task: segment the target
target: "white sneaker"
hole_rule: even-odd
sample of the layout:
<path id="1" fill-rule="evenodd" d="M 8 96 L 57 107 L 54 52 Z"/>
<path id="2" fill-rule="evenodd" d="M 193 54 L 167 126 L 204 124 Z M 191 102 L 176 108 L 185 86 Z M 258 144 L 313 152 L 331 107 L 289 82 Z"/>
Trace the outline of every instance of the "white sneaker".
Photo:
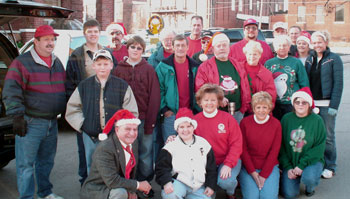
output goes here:
<path id="1" fill-rule="evenodd" d="M 40 199 L 64 199 L 64 198 L 53 193 L 51 193 L 51 194 L 43 198 L 39 197 L 37 198 Z"/>
<path id="2" fill-rule="evenodd" d="M 333 171 L 326 169 L 324 169 L 322 173 L 322 177 L 326 179 L 329 179 L 333 177 L 334 175 Z"/>

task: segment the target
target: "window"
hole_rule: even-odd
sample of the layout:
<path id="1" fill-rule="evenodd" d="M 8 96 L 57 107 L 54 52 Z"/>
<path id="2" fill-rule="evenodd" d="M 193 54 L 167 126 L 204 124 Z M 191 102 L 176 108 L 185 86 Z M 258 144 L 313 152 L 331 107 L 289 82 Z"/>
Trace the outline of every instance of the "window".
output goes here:
<path id="1" fill-rule="evenodd" d="M 324 6 L 322 5 L 317 5 L 316 8 L 316 18 L 315 23 L 324 23 Z"/>
<path id="2" fill-rule="evenodd" d="M 242 12 L 243 10 L 243 0 L 239 0 L 239 6 L 238 4 L 239 8 L 239 11 Z"/>
<path id="3" fill-rule="evenodd" d="M 249 9 L 252 10 L 253 8 L 253 2 L 252 1 L 254 0 L 249 0 Z"/>
<path id="4" fill-rule="evenodd" d="M 306 12 L 306 7 L 304 6 L 298 6 L 298 15 L 297 22 L 305 23 L 306 21 L 306 16 L 305 18 Z"/>
<path id="5" fill-rule="evenodd" d="M 335 22 L 344 22 L 344 5 L 336 5 L 335 20 Z"/>
<path id="6" fill-rule="evenodd" d="M 231 7 L 233 8 L 231 8 L 234 12 L 236 10 L 235 7 L 236 1 L 234 0 L 231 1 Z"/>

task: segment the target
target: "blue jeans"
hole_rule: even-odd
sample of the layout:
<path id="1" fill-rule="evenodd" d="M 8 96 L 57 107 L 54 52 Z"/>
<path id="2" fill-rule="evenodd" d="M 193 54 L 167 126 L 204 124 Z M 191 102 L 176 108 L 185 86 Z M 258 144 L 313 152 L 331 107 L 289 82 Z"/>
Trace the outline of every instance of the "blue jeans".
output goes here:
<path id="1" fill-rule="evenodd" d="M 175 117 L 175 113 L 174 115 L 172 115 L 168 117 L 164 117 L 164 120 L 162 124 L 162 131 L 163 141 L 165 142 L 170 135 L 177 135 L 177 133 L 174 128 Z"/>
<path id="2" fill-rule="evenodd" d="M 236 120 L 239 125 L 244 116 L 244 114 L 239 111 L 236 111 L 234 115 L 233 116 Z"/>
<path id="3" fill-rule="evenodd" d="M 99 142 L 99 140 L 98 139 L 94 140 L 92 140 L 90 136 L 84 132 L 83 133 L 83 139 L 85 151 L 85 153 L 87 169 L 88 175 L 90 170 L 92 161 L 92 156 Z"/>
<path id="4" fill-rule="evenodd" d="M 310 192 L 315 191 L 314 190 L 319 183 L 321 175 L 323 168 L 323 164 L 320 162 L 318 162 L 313 165 L 307 166 L 303 171 L 301 177 L 299 177 L 295 179 L 289 179 L 288 176 L 288 171 L 289 170 L 285 169 L 282 171 L 281 182 L 281 195 L 288 199 L 296 198 L 298 196 L 300 189 L 300 182 L 302 182 L 306 187 L 306 191 L 310 193 Z"/>
<path id="5" fill-rule="evenodd" d="M 86 159 L 85 154 L 85 150 L 84 146 L 82 133 L 77 132 L 77 137 L 78 153 L 79 163 L 78 167 L 79 167 L 78 171 L 78 175 L 80 176 L 79 182 L 80 180 L 80 182 L 82 186 L 84 182 L 87 177 L 88 173 L 87 172 Z"/>
<path id="6" fill-rule="evenodd" d="M 247 171 L 243 166 L 239 175 L 239 180 L 243 197 L 245 199 L 278 199 L 279 185 L 280 174 L 279 170 L 278 165 L 276 165 L 269 176 L 265 181 L 263 188 L 260 191 L 256 183 L 252 177 Z M 260 173 L 261 170 L 255 170 L 259 173 Z"/>
<path id="7" fill-rule="evenodd" d="M 217 182 L 218 186 L 225 190 L 228 195 L 234 195 L 235 191 L 236 188 L 238 183 L 237 182 L 237 177 L 241 169 L 241 160 L 239 159 L 236 165 L 231 171 L 231 177 L 228 178 L 224 180 L 220 178 L 220 174 L 221 168 L 222 168 L 224 164 L 221 164 L 218 169 L 218 177 Z"/>
<path id="8" fill-rule="evenodd" d="M 56 119 L 49 120 L 40 118 L 35 118 L 25 115 L 24 117 L 27 122 L 27 133 L 23 138 L 16 135 L 15 140 L 16 169 L 17 175 L 17 183 L 19 194 L 21 199 L 33 199 L 35 189 L 34 172 L 37 184 L 37 195 L 40 197 L 44 197 L 52 193 L 52 188 L 53 186 L 49 180 L 50 173 L 54 165 L 54 159 L 56 154 L 57 144 L 57 135 L 58 131 Z"/>
<path id="9" fill-rule="evenodd" d="M 165 193 L 163 189 L 161 193 L 162 198 L 171 199 L 178 199 L 182 198 L 191 199 L 209 199 L 212 197 L 209 197 L 204 194 L 205 188 L 204 186 L 200 187 L 199 189 L 195 191 L 190 187 L 179 181 L 174 179 L 173 183 L 173 187 L 174 191 L 172 193 L 168 194 Z"/>
<path id="10" fill-rule="evenodd" d="M 126 189 L 124 188 L 114 188 L 116 189 L 111 189 L 109 195 L 108 199 L 128 199 L 128 193 Z"/>
<path id="11" fill-rule="evenodd" d="M 336 164 L 337 154 L 336 149 L 335 130 L 336 116 L 332 116 L 328 114 L 328 107 L 317 107 L 321 110 L 319 115 L 323 118 L 324 122 L 327 132 L 326 145 L 324 157 L 325 157 L 325 164 L 324 168 L 329 170 L 336 171 Z"/>
<path id="12" fill-rule="evenodd" d="M 162 131 L 161 124 L 159 120 L 158 119 L 155 127 L 154 127 L 152 135 L 153 135 L 153 162 L 155 163 L 158 157 L 158 155 L 160 151 L 163 147 L 164 146 L 164 142 L 162 136 Z"/>
<path id="13" fill-rule="evenodd" d="M 138 145 L 139 149 L 138 148 L 139 155 L 138 160 L 137 175 L 136 177 L 138 181 L 142 181 L 146 180 L 150 182 L 153 178 L 154 176 L 153 161 L 153 135 L 151 134 L 144 134 L 144 120 L 141 120 L 141 124 L 138 127 L 138 138 L 137 136 L 138 141 Z"/>

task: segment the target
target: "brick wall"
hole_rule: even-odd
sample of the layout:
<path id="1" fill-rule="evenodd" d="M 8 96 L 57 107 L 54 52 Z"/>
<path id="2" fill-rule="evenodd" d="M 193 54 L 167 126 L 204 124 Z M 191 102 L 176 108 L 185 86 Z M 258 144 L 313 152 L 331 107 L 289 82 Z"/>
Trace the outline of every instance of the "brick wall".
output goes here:
<path id="1" fill-rule="evenodd" d="M 102 30 L 105 30 L 108 25 L 114 20 L 114 0 L 96 0 L 96 19 L 100 22 Z"/>

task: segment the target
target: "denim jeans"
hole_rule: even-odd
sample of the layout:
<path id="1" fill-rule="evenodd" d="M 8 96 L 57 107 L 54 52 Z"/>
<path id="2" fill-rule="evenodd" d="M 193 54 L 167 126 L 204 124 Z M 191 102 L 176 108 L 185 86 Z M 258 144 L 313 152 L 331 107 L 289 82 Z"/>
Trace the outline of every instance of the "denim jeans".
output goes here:
<path id="1" fill-rule="evenodd" d="M 114 188 L 116 189 L 111 189 L 109 195 L 108 199 L 128 199 L 128 193 L 126 189 L 122 188 Z"/>
<path id="2" fill-rule="evenodd" d="M 220 174 L 221 168 L 222 168 L 224 164 L 221 164 L 218 169 L 218 177 L 217 182 L 218 186 L 225 190 L 228 195 L 234 195 L 235 191 L 236 188 L 238 183 L 237 182 L 237 177 L 241 169 L 241 160 L 239 159 L 236 165 L 231 171 L 231 177 L 230 177 L 226 179 L 225 180 L 220 178 Z"/>
<path id="3" fill-rule="evenodd" d="M 57 135 L 58 131 L 56 119 L 49 120 L 40 118 L 35 118 L 25 115 L 24 117 L 27 122 L 27 132 L 25 136 L 21 137 L 16 135 L 15 140 L 16 169 L 17 175 L 17 183 L 19 194 L 21 199 L 33 199 L 35 189 L 34 172 L 37 185 L 37 195 L 40 197 L 44 197 L 52 193 L 51 189 L 53 186 L 49 180 L 50 173 L 54 165 L 54 159 L 56 154 L 57 144 Z"/>
<path id="4" fill-rule="evenodd" d="M 173 184 L 173 192 L 169 194 L 166 194 L 163 189 L 161 193 L 162 198 L 171 199 L 178 199 L 182 198 L 191 199 L 209 199 L 212 197 L 209 197 L 204 194 L 205 188 L 204 186 L 200 187 L 199 189 L 195 191 L 190 187 L 179 181 L 174 179 Z"/>
<path id="5" fill-rule="evenodd" d="M 152 132 L 153 138 L 153 162 L 155 163 L 158 157 L 158 155 L 161 149 L 163 148 L 164 144 L 163 138 L 162 135 L 162 126 L 159 120 L 157 120 L 157 122 L 153 130 L 153 134 Z"/>
<path id="6" fill-rule="evenodd" d="M 165 142 L 170 135 L 177 135 L 177 133 L 174 128 L 175 117 L 175 113 L 174 115 L 172 115 L 168 117 L 164 117 L 164 120 L 162 124 L 162 131 L 163 141 Z"/>
<path id="7" fill-rule="evenodd" d="M 280 174 L 279 169 L 277 164 L 273 169 L 271 173 L 265 181 L 263 188 L 260 191 L 256 183 L 253 178 L 247 171 L 243 166 L 239 175 L 239 180 L 243 197 L 245 199 L 278 199 L 279 185 Z M 260 173 L 261 170 L 255 170 L 259 173 Z"/>
<path id="8" fill-rule="evenodd" d="M 85 154 L 85 150 L 84 146 L 82 133 L 77 132 L 77 136 L 78 154 L 79 161 L 78 170 L 78 174 L 80 177 L 79 182 L 80 180 L 80 182 L 82 186 L 84 182 L 87 177 L 87 167 Z"/>
<path id="9" fill-rule="evenodd" d="M 244 116 L 244 114 L 239 111 L 236 111 L 233 117 L 235 118 L 238 124 L 240 124 L 240 123 Z"/>
<path id="10" fill-rule="evenodd" d="M 337 154 L 336 149 L 335 130 L 336 116 L 332 116 L 328 114 L 328 107 L 317 107 L 321 110 L 319 115 L 323 118 L 324 122 L 327 132 L 326 145 L 324 157 L 325 157 L 325 164 L 324 168 L 329 170 L 336 171 L 336 164 Z"/>
<path id="11" fill-rule="evenodd" d="M 287 104 L 281 104 L 276 102 L 275 104 L 275 108 L 273 110 L 273 115 L 276 119 L 281 120 L 283 116 L 287 113 L 291 112 L 293 109 L 293 105 L 292 107 L 291 103 Z"/>
<path id="12" fill-rule="evenodd" d="M 289 170 L 285 169 L 282 171 L 281 182 L 281 195 L 288 199 L 296 198 L 298 196 L 300 189 L 300 182 L 302 182 L 306 187 L 306 191 L 309 192 L 313 192 L 316 187 L 319 183 L 321 175 L 323 168 L 323 164 L 320 162 L 318 162 L 314 164 L 306 167 L 303 171 L 301 177 L 299 177 L 295 179 L 289 179 L 288 176 L 288 171 Z"/>
<path id="13" fill-rule="evenodd" d="M 138 138 L 137 136 L 138 141 L 138 145 L 139 149 L 138 150 L 139 154 L 138 161 L 137 173 L 136 177 L 138 181 L 142 181 L 146 180 L 150 182 L 153 178 L 154 176 L 153 161 L 153 135 L 151 134 L 144 134 L 144 124 L 145 120 L 141 120 L 141 124 L 138 127 Z"/>
<path id="14" fill-rule="evenodd" d="M 84 132 L 83 133 L 83 139 L 85 151 L 85 153 L 87 169 L 88 175 L 90 170 L 92 161 L 92 156 L 97 146 L 100 141 L 98 139 L 94 140 L 92 140 L 90 136 Z"/>

